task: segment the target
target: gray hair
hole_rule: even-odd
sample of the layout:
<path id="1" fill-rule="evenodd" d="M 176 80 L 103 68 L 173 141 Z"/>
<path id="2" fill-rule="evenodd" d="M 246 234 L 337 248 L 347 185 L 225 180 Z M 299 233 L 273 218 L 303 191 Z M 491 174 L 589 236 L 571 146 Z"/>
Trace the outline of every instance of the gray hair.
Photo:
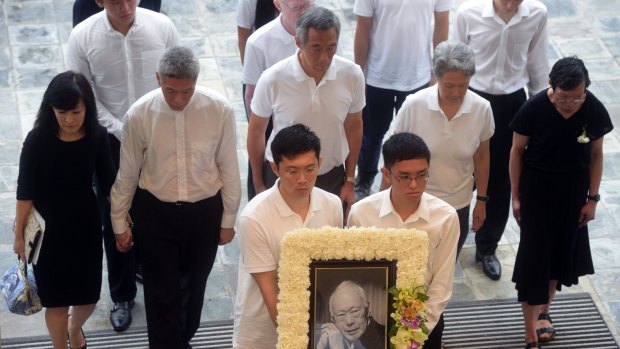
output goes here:
<path id="1" fill-rule="evenodd" d="M 174 46 L 167 49 L 160 58 L 158 65 L 158 70 L 159 76 L 162 81 L 167 78 L 186 79 L 197 80 L 200 69 L 200 65 L 198 60 L 194 55 L 190 48 L 179 46 Z"/>
<path id="2" fill-rule="evenodd" d="M 432 63 L 433 74 L 438 78 L 442 77 L 444 73 L 451 71 L 459 71 L 470 77 L 475 74 L 475 59 L 473 50 L 466 44 L 456 41 L 443 41 L 435 48 Z"/>
<path id="3" fill-rule="evenodd" d="M 339 37 L 341 26 L 339 19 L 332 11 L 323 7 L 314 7 L 303 12 L 299 17 L 296 23 L 296 34 L 300 41 L 302 47 L 306 44 L 308 37 L 308 32 L 310 28 L 321 31 L 336 28 L 337 37 Z"/>
<path id="4" fill-rule="evenodd" d="M 353 293 L 359 297 L 362 301 L 363 305 L 366 310 L 366 314 L 368 314 L 369 307 L 369 303 L 367 297 L 363 288 L 359 284 L 349 280 L 346 280 L 341 282 L 331 294 L 329 300 L 329 310 L 331 315 L 333 316 L 333 299 L 336 294 L 341 293 Z"/>

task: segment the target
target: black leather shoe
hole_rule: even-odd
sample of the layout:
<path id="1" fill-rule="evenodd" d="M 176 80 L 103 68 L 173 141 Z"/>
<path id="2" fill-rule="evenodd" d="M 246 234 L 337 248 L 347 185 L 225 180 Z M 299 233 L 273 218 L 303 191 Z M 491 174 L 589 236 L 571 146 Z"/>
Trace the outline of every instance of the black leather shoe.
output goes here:
<path id="1" fill-rule="evenodd" d="M 134 299 L 130 301 L 120 302 L 115 303 L 113 308 L 110 314 L 110 319 L 113 329 L 117 332 L 121 332 L 126 330 L 130 325 L 132 321 L 131 311 L 135 304 Z"/>
<path id="2" fill-rule="evenodd" d="M 501 264 L 497 257 L 496 257 L 495 253 L 488 255 L 483 255 L 477 251 L 475 258 L 477 262 L 482 260 L 482 267 L 484 274 L 493 280 L 499 280 L 501 276 Z"/>
<path id="3" fill-rule="evenodd" d="M 372 181 L 364 181 L 360 180 L 359 175 L 356 179 L 356 181 L 354 189 L 356 195 L 356 199 L 359 200 L 363 199 L 371 194 Z"/>

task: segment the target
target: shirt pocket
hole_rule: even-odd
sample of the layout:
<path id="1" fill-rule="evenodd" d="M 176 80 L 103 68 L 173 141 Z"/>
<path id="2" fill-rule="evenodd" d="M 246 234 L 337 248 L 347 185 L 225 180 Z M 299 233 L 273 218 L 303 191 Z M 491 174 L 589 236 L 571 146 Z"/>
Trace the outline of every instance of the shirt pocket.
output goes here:
<path id="1" fill-rule="evenodd" d="M 190 147 L 191 167 L 194 171 L 198 172 L 211 171 L 216 167 L 215 154 L 217 145 L 215 142 L 192 142 Z"/>
<path id="2" fill-rule="evenodd" d="M 142 70 L 141 74 L 142 78 L 146 80 L 155 79 L 155 75 L 156 73 L 159 60 L 165 49 L 156 49 L 154 50 L 150 50 L 141 52 L 141 60 L 140 65 L 141 63 Z"/>

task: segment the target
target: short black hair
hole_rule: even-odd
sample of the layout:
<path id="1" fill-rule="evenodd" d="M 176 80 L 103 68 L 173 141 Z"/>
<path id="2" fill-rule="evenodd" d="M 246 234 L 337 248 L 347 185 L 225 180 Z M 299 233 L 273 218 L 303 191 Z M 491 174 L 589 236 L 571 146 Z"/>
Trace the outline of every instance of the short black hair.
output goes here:
<path id="1" fill-rule="evenodd" d="M 291 159 L 299 155 L 306 153 L 313 150 L 318 160 L 321 148 L 320 140 L 310 128 L 302 124 L 296 124 L 291 126 L 284 128 L 277 133 L 271 144 L 271 150 L 275 164 L 277 167 L 284 157 Z"/>
<path id="2" fill-rule="evenodd" d="M 584 62 L 576 56 L 563 57 L 554 64 L 549 75 L 550 85 L 554 91 L 557 86 L 563 90 L 570 90 L 575 88 L 583 82 L 586 88 L 590 85 L 591 81 L 590 80 L 588 71 L 584 64 Z"/>
<path id="3" fill-rule="evenodd" d="M 382 150 L 385 168 L 390 169 L 396 162 L 413 159 L 425 159 L 430 165 L 430 159 L 431 155 L 428 147 L 422 138 L 412 133 L 404 132 L 392 135 L 389 139 L 384 142 Z"/>

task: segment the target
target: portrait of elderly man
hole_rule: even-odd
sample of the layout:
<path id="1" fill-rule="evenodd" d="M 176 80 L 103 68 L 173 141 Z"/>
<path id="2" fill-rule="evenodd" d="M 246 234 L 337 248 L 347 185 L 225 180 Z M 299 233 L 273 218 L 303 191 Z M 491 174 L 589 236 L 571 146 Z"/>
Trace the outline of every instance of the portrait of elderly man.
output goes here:
<path id="1" fill-rule="evenodd" d="M 329 311 L 332 322 L 323 324 L 318 331 L 318 339 L 316 342 L 316 349 L 373 349 L 385 347 L 385 326 L 378 323 L 372 316 L 370 309 L 370 304 L 366 295 L 364 288 L 352 281 L 347 280 L 341 282 L 331 294 L 329 300 Z"/>

